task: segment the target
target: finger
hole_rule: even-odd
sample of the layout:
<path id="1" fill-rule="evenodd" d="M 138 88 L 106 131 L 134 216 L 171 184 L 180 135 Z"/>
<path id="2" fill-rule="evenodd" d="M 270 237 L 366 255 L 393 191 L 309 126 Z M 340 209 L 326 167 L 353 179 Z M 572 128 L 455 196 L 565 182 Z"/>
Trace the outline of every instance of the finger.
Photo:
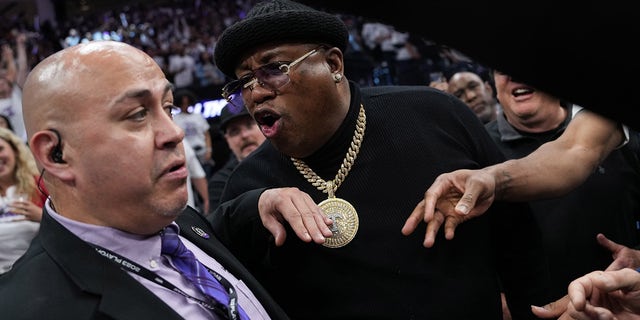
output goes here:
<path id="1" fill-rule="evenodd" d="M 275 245 L 280 246 L 285 243 L 286 237 L 286 231 L 284 227 L 280 221 L 273 216 L 270 215 L 263 217 L 263 226 L 271 233 L 274 238 Z"/>
<path id="2" fill-rule="evenodd" d="M 315 220 L 316 218 L 316 223 L 320 229 L 321 232 L 324 237 L 329 237 L 333 236 L 333 233 L 329 227 L 334 223 L 333 220 L 332 220 L 325 215 L 321 213 L 317 215 L 314 215 Z"/>
<path id="3" fill-rule="evenodd" d="M 566 319 L 587 320 L 595 319 L 600 320 L 612 320 L 616 319 L 614 315 L 608 309 L 601 307 L 597 307 L 590 304 L 587 304 L 583 310 L 571 310 L 567 313 L 572 317 Z"/>
<path id="4" fill-rule="evenodd" d="M 444 230 L 446 239 L 449 240 L 453 239 L 455 235 L 455 230 L 457 226 L 462 220 L 454 218 L 455 217 L 446 217 L 445 225 Z"/>
<path id="5" fill-rule="evenodd" d="M 629 291 L 638 291 L 640 288 L 640 273 L 633 269 L 629 268 L 624 268 L 619 270 L 606 272 L 598 271 L 592 273 L 580 279 L 583 279 L 590 275 L 593 275 L 587 280 L 596 288 L 604 292 L 612 292 L 616 290 Z"/>
<path id="6" fill-rule="evenodd" d="M 537 316 L 541 318 L 556 318 L 563 314 L 567 309 L 567 307 L 570 302 L 569 296 L 565 294 L 565 296 L 555 301 L 545 305 L 541 307 L 535 306 L 531 307 L 532 312 Z"/>
<path id="7" fill-rule="evenodd" d="M 570 304 L 572 308 L 579 312 L 583 311 L 587 303 L 587 299 L 592 295 L 594 288 L 592 280 L 604 272 L 600 271 L 594 271 L 571 282 L 568 287 L 568 295 L 570 299 Z"/>
<path id="8" fill-rule="evenodd" d="M 401 229 L 402 234 L 406 236 L 411 234 L 415 230 L 419 223 L 421 223 L 425 214 L 425 200 L 421 200 L 418 204 L 414 209 L 411 214 L 407 219 L 404 224 L 402 230 Z"/>
<path id="9" fill-rule="evenodd" d="M 284 194 L 283 190 L 273 189 L 268 189 L 259 197 L 258 204 L 258 211 L 264 227 L 271 233 L 274 238 L 275 244 L 277 246 L 281 246 L 286 239 L 286 230 L 282 223 L 282 216 L 284 211 L 288 211 L 295 210 L 295 207 L 291 204 L 290 199 L 283 195 Z"/>
<path id="10" fill-rule="evenodd" d="M 610 251 L 610 252 L 615 253 L 619 251 L 625 247 L 609 239 L 601 233 L 600 233 L 596 235 L 597 241 L 602 247 L 603 247 Z"/>
<path id="11" fill-rule="evenodd" d="M 435 240 L 437 233 L 445 219 L 444 215 L 437 211 L 433 218 L 427 225 L 424 243 L 423 244 L 425 247 L 430 248 L 435 244 Z"/>
<path id="12" fill-rule="evenodd" d="M 610 271 L 619 270 L 625 267 L 624 263 L 622 261 L 618 260 L 614 260 L 605 270 L 606 271 Z"/>
<path id="13" fill-rule="evenodd" d="M 468 214 L 475 205 L 477 200 L 477 195 L 479 191 L 474 189 L 476 188 L 468 182 L 466 186 L 465 185 L 465 190 L 463 195 L 456 205 L 455 210 L 459 213 L 464 215 Z"/>
<path id="14" fill-rule="evenodd" d="M 425 193 L 424 204 L 424 211 L 419 215 L 423 216 L 425 222 L 428 223 L 434 218 L 436 207 L 438 201 L 442 195 L 446 190 L 446 183 L 442 177 L 443 176 L 439 176 L 434 182 L 427 190 Z"/>
<path id="15" fill-rule="evenodd" d="M 292 201 L 287 203 L 287 205 L 281 208 L 278 208 L 282 214 L 283 218 L 287 221 L 295 233 L 301 240 L 305 242 L 309 242 L 313 240 L 313 238 L 305 225 L 305 216 L 309 217 L 311 214 L 306 206 L 299 204 L 294 204 L 292 198 Z"/>
<path id="16" fill-rule="evenodd" d="M 306 243 L 309 235 L 315 243 L 321 244 L 325 242 L 327 236 L 332 236 L 331 230 L 327 227 L 327 223 L 331 224 L 331 220 L 324 215 L 321 210 L 309 196 L 305 194 L 302 197 L 293 199 L 294 204 L 299 214 L 300 220 L 295 220 L 301 222 L 301 224 L 292 225 L 296 234 Z M 294 216 L 295 219 L 298 216 Z"/>

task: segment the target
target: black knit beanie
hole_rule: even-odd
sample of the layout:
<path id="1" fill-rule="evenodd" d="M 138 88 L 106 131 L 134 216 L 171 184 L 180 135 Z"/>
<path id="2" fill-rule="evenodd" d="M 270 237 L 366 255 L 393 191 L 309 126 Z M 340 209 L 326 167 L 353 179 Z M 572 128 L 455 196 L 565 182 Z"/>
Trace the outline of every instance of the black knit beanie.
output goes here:
<path id="1" fill-rule="evenodd" d="M 227 28 L 222 34 L 216 45 L 214 56 L 217 66 L 223 73 L 232 78 L 236 78 L 234 71 L 240 59 L 248 50 L 267 43 L 286 42 L 325 43 L 340 48 L 344 53 L 348 43 L 348 31 L 346 26 L 340 18 L 331 14 L 313 9 L 305 5 L 287 0 L 267 0 L 256 4 L 248 13 L 246 17 Z"/>

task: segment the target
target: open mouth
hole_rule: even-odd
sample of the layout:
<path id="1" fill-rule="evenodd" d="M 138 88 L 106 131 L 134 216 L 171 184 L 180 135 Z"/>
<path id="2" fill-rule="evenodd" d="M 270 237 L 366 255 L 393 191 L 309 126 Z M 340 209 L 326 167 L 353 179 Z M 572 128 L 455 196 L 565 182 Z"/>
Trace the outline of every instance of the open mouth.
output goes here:
<path id="1" fill-rule="evenodd" d="M 174 165 L 176 166 L 172 166 L 168 171 L 169 172 L 174 172 L 180 169 L 181 167 L 182 169 L 182 165 Z"/>
<path id="2" fill-rule="evenodd" d="M 512 95 L 516 97 L 517 97 L 528 94 L 531 94 L 536 91 L 535 90 L 531 88 L 525 87 L 521 88 L 517 88 L 512 91 Z"/>
<path id="3" fill-rule="evenodd" d="M 169 174 L 180 170 L 185 167 L 185 162 L 181 161 L 177 161 L 173 163 L 172 164 L 165 172 L 165 174 Z"/>
<path id="4" fill-rule="evenodd" d="M 255 119 L 257 123 L 261 126 L 265 126 L 269 127 L 273 126 L 275 122 L 279 119 L 280 119 L 280 116 L 272 112 L 268 111 L 260 111 L 255 114 Z"/>

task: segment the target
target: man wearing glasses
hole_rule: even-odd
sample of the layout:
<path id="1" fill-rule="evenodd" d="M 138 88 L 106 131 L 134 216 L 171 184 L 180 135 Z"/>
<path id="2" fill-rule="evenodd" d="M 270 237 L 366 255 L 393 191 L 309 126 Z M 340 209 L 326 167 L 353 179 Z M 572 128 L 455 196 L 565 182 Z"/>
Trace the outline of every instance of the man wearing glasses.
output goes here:
<path id="1" fill-rule="evenodd" d="M 504 288 L 512 315 L 518 319 L 537 319 L 530 313 L 530 304 L 546 303 L 547 267 L 541 256 L 540 237 L 527 205 L 520 203 L 496 203 L 489 214 L 467 224 L 454 240 L 433 248 L 423 247 L 424 230 L 405 237 L 401 232 L 404 222 L 424 196 L 425 189 L 439 174 L 457 168 L 478 168 L 505 160 L 482 125 L 464 103 L 445 93 L 425 86 L 406 87 L 398 86 L 363 88 L 345 78 L 344 52 L 348 41 L 347 28 L 339 17 L 287 0 L 275 0 L 258 3 L 244 19 L 226 29 L 219 39 L 215 54 L 216 64 L 228 76 L 235 79 L 224 87 L 222 95 L 232 104 L 245 106 L 267 139 L 260 148 L 238 165 L 227 181 L 222 201 L 273 188 L 289 188 L 280 195 L 301 195 L 297 197 L 282 197 L 280 213 L 256 215 L 242 209 L 209 216 L 217 233 L 294 319 L 502 319 L 500 289 Z M 331 222 L 328 234 L 323 221 L 311 215 L 319 209 Z"/>

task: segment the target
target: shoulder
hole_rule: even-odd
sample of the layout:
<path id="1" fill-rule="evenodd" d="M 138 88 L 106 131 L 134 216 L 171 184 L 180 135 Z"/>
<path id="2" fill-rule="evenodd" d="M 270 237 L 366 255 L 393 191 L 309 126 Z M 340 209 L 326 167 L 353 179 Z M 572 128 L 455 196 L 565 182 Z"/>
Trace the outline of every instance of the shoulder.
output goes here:
<path id="1" fill-rule="evenodd" d="M 419 95 L 423 94 L 429 96 L 435 95 L 436 96 L 445 95 L 449 95 L 445 92 L 425 85 L 393 85 L 389 86 L 378 86 L 362 87 L 361 91 L 364 97 L 375 97 L 385 95 L 404 95 L 408 94 L 415 95 Z"/>
<path id="2" fill-rule="evenodd" d="M 461 123 L 465 124 L 477 120 L 477 116 L 459 99 L 452 95 L 437 89 L 426 86 L 382 86 L 378 87 L 368 87 L 362 89 L 362 100 L 366 110 L 373 116 L 380 115 L 384 121 L 394 123 L 398 121 L 408 124 L 413 122 L 425 126 L 429 125 L 444 126 L 454 123 Z"/>
<path id="3" fill-rule="evenodd" d="M 427 110 L 432 111 L 440 109 L 447 112 L 463 109 L 469 109 L 461 100 L 450 94 L 440 90 L 426 86 L 415 85 L 413 86 L 388 86 L 368 87 L 361 89 L 363 100 L 373 105 L 382 105 L 391 110 L 399 108 L 412 108 L 419 106 L 421 110 Z"/>
<path id="4" fill-rule="evenodd" d="M 235 157 L 231 156 L 229 160 L 225 163 L 225 165 L 214 173 L 210 179 L 211 182 L 225 182 L 236 167 L 238 165 L 238 161 Z"/>

